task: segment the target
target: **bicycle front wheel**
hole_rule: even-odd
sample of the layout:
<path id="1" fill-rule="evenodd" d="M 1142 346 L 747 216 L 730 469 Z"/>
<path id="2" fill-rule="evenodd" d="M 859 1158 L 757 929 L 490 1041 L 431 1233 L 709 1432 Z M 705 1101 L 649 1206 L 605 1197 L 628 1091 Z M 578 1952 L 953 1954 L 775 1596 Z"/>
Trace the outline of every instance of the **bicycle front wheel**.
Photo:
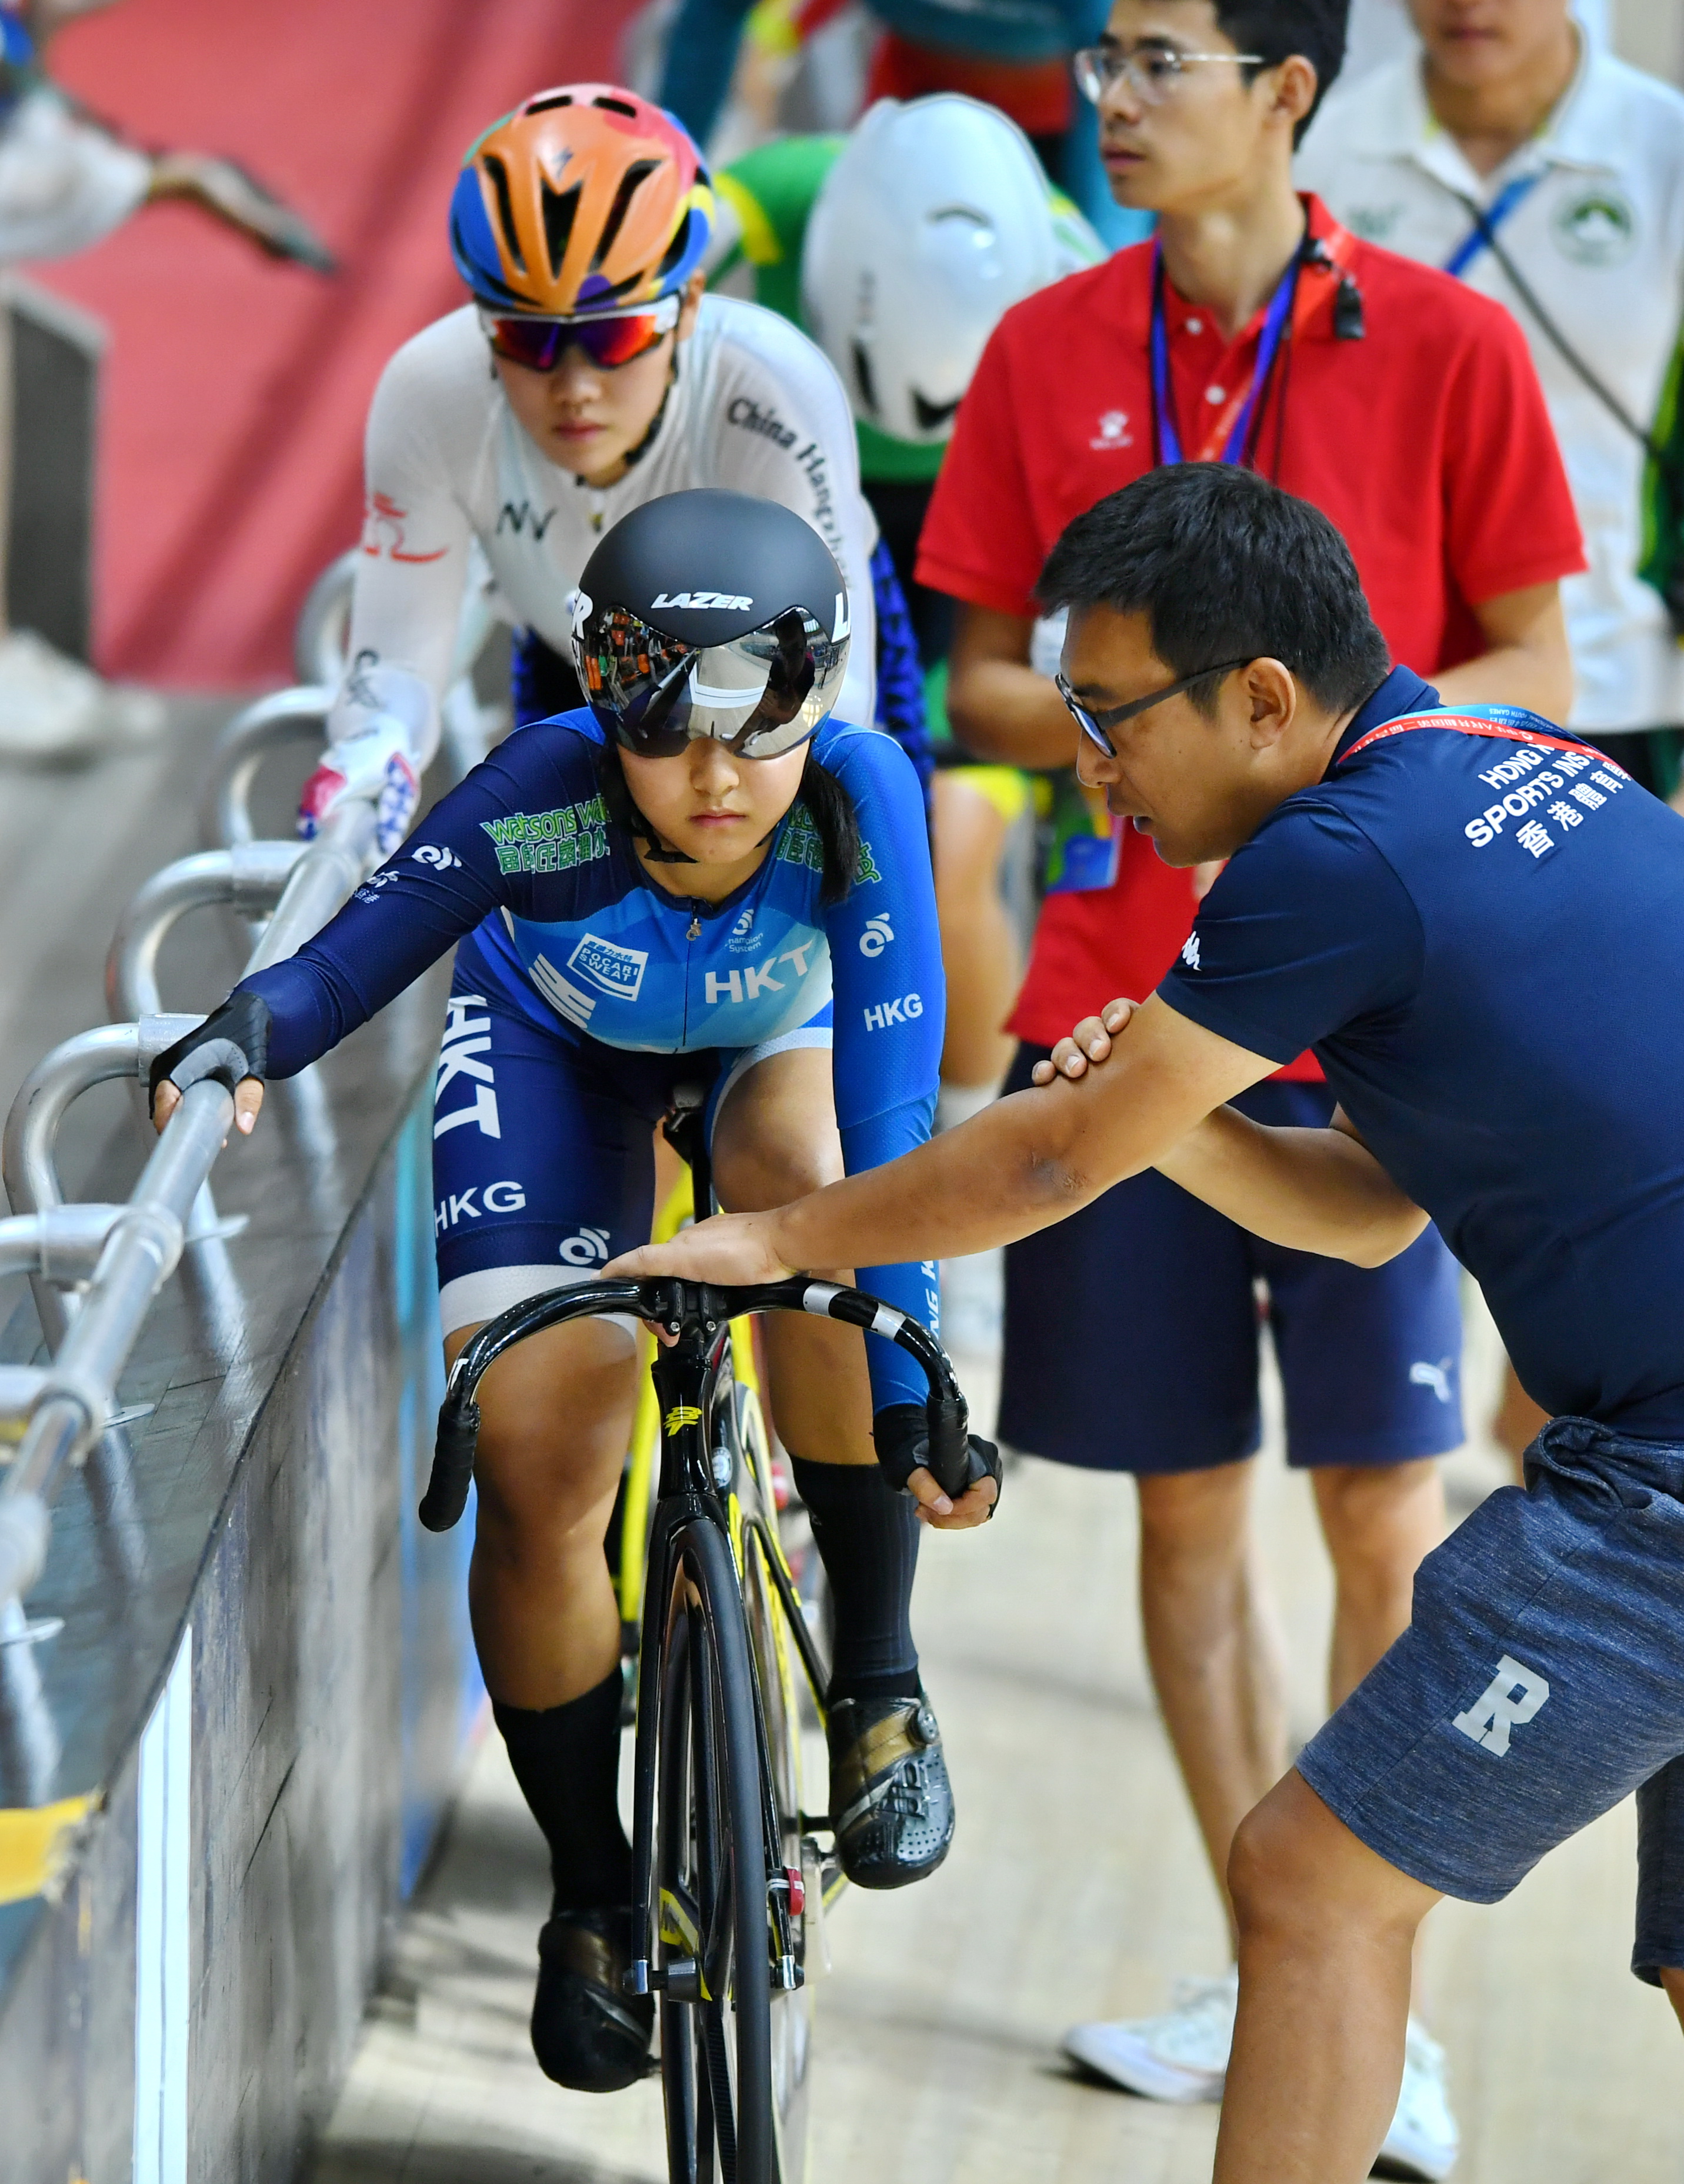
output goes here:
<path id="1" fill-rule="evenodd" d="M 659 1905 L 658 1964 L 664 1975 L 659 2011 L 670 2176 L 680 2184 L 780 2184 L 773 2096 L 769 1874 L 754 1691 L 740 1593 L 728 1540 L 713 1524 L 701 1518 L 686 1525 L 674 1545 L 675 1579 L 667 1604 L 659 1707 L 655 1864 Z"/>

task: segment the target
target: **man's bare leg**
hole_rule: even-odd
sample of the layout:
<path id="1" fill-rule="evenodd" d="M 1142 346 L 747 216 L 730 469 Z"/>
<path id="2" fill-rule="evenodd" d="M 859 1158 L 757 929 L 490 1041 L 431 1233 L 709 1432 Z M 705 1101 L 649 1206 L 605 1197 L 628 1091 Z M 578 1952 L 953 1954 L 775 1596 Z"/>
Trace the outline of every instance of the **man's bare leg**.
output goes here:
<path id="1" fill-rule="evenodd" d="M 1321 1467 L 1310 1472 L 1323 1533 L 1336 1574 L 1335 1615 L 1329 1666 L 1328 1709 L 1336 1710 L 1410 1622 L 1414 1574 L 1422 1558 L 1443 1540 L 1446 1521 L 1442 1482 L 1436 1460 L 1426 1458 L 1390 1465 Z"/>
<path id="2" fill-rule="evenodd" d="M 1138 1480 L 1142 1525 L 1140 1590 L 1147 1652 L 1153 1686 L 1232 1929 L 1225 1877 L 1233 1835 L 1242 1819 L 1283 1773 L 1287 1758 L 1281 1647 L 1259 1574 L 1249 1522 L 1253 1463 L 1248 1460 L 1194 1473 L 1142 1477 Z"/>
<path id="3" fill-rule="evenodd" d="M 1215 2160 L 1214 2184 L 1361 2184 L 1391 2124 L 1402 2081 L 1414 1936 L 1438 1894 L 1386 1862 L 1342 1825 L 1295 1771 L 1288 1774 L 1237 1830 L 1227 1877 L 1239 1930 L 1240 1998 Z"/>
<path id="4" fill-rule="evenodd" d="M 1684 1969 L 1661 1968 L 1657 1975 L 1681 2021 L 1681 2026 L 1684 2028 Z"/>

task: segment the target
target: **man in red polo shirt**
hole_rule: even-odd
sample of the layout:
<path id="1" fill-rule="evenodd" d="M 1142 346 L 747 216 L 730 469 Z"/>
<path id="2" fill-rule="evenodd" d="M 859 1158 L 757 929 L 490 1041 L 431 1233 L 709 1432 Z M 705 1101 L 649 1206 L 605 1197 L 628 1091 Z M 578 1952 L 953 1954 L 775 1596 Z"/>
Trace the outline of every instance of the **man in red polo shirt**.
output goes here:
<path id="1" fill-rule="evenodd" d="M 921 539 L 918 577 L 960 601 L 948 702 L 956 733 L 978 757 L 1046 768 L 1070 762 L 1070 722 L 1050 680 L 1029 667 L 1035 582 L 1044 554 L 1072 516 L 1161 461 L 1243 462 L 1320 507 L 1344 532 L 1392 653 L 1455 700 L 1503 699 L 1559 718 L 1572 690 L 1557 580 L 1584 566 L 1569 490 L 1526 344 L 1509 315 L 1441 274 L 1355 240 L 1291 184 L 1292 148 L 1343 55 L 1345 0 L 1115 0 L 1101 46 L 1077 59 L 1078 81 L 1099 105 L 1103 150 L 1118 201 L 1158 214 L 1157 238 L 1055 285 L 1006 314 L 966 394 Z M 1142 1507 L 1142 1602 L 1153 1681 L 1219 1884 L 1236 1825 L 1287 1763 L 1280 1671 L 1249 1540 L 1250 1457 L 1258 1445 L 1256 1283 L 1264 1281 L 1287 1394 L 1290 1460 L 1310 1470 L 1338 1585 L 1329 1696 L 1348 1692 L 1408 1622 L 1414 1568 L 1444 1524 L 1434 1457 L 1459 1443 L 1458 1271 L 1435 1233 L 1378 1271 L 1268 1247 L 1152 1173 L 1009 1251 L 1002 1436 L 1047 1457 L 1137 1474 Z M 1145 996 L 1189 940 L 1194 883 L 1120 823 L 1091 861 L 1100 886 L 1049 895 L 1011 1026 L 1023 1043 L 1009 1089 L 1076 1019 L 1115 993 Z M 1165 2019 L 1077 2029 L 1071 2052 L 1136 2090 L 1179 2100 L 1219 2097 L 1232 2020 L 1232 1984 L 1216 1981 Z M 1421 2174 L 1442 2174 L 1455 2145 L 1431 2045 L 1421 2038 L 1398 2125 Z M 1333 1103 L 1309 1056 L 1237 1103 L 1264 1123 L 1325 1124 Z M 1083 1333 L 1091 1298 L 1106 1298 L 1106 1344 Z"/>

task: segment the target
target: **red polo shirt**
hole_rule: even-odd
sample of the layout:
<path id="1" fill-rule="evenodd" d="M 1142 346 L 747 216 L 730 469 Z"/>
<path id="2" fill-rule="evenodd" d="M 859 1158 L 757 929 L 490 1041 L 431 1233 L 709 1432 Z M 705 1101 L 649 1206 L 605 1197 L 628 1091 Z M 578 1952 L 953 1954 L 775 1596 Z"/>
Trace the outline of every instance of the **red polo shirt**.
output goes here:
<path id="1" fill-rule="evenodd" d="M 1360 340 L 1335 338 L 1337 274 L 1307 265 L 1252 439 L 1253 466 L 1326 513 L 1348 540 L 1375 617 L 1396 660 L 1429 677 L 1487 649 L 1471 607 L 1492 598 L 1575 573 L 1585 566 L 1570 490 L 1524 335 L 1509 312 L 1442 273 L 1355 239 L 1309 198 L 1310 228 L 1360 287 L 1366 332 Z M 1153 248 L 1148 242 L 1059 281 L 1010 309 L 992 337 L 962 404 L 921 535 L 919 581 L 974 604 L 1026 618 L 1038 612 L 1031 594 L 1046 554 L 1072 517 L 1153 467 L 1156 460 L 1149 350 Z M 1142 996 L 1154 989 L 1188 935 L 1194 910 L 1189 874 L 1163 864 L 1148 838 L 1125 830 L 1118 879 L 1108 889 L 1050 895 L 1043 904 L 1026 979 L 1008 1028 L 1023 1039 L 1048 1045 L 1114 994 Z M 1264 312 L 1228 345 L 1210 315 L 1165 287 L 1172 385 L 1183 446 L 1194 454 L 1250 370 Z M 1320 1076 L 1309 1056 L 1283 1074 Z"/>

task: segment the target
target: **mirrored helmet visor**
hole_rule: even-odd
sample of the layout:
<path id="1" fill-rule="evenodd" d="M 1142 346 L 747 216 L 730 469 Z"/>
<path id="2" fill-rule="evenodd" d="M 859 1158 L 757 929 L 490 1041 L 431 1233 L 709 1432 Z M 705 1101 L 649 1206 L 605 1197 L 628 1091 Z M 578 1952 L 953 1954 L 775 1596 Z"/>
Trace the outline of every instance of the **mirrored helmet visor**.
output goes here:
<path id="1" fill-rule="evenodd" d="M 760 760 L 780 756 L 808 739 L 830 715 L 839 694 L 848 657 L 848 638 L 832 639 L 806 610 L 793 607 L 762 628 L 720 645 L 697 647 L 665 636 L 624 608 L 607 606 L 586 613 L 574 634 L 575 664 L 587 704 L 597 718 L 623 747 L 645 756 L 675 756 L 691 739 L 714 736 L 742 756 Z"/>

